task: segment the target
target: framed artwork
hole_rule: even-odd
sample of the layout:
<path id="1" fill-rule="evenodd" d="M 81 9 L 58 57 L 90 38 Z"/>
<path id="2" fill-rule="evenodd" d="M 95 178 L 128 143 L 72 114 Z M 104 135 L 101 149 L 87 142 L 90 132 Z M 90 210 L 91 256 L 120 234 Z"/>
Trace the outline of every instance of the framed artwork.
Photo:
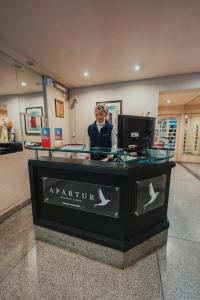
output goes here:
<path id="1" fill-rule="evenodd" d="M 56 117 L 59 117 L 64 118 L 64 102 L 60 100 L 56 99 L 55 100 L 55 113 Z"/>
<path id="2" fill-rule="evenodd" d="M 43 107 L 28 107 L 30 108 L 26 108 L 26 114 L 30 114 L 36 116 L 43 116 Z"/>
<path id="3" fill-rule="evenodd" d="M 25 130 L 25 134 L 30 135 L 40 135 L 41 133 L 42 122 L 41 121 L 41 116 L 33 115 L 31 115 L 27 114 L 29 115 L 24 115 Z"/>
<path id="4" fill-rule="evenodd" d="M 108 108 L 108 114 L 107 119 L 111 125 L 112 124 L 115 127 L 116 133 L 118 129 L 118 115 L 121 114 L 122 114 L 122 100 L 117 100 L 115 101 L 110 101 L 100 102 L 96 102 L 96 105 L 101 104 L 106 104 Z"/>

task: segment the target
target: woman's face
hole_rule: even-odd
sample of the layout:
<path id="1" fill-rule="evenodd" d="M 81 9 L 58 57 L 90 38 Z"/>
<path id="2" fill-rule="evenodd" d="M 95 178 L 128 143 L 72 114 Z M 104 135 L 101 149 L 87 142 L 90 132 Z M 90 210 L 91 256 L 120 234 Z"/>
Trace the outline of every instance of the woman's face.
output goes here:
<path id="1" fill-rule="evenodd" d="M 96 120 L 98 123 L 101 123 L 105 120 L 106 116 L 106 112 L 101 110 L 95 110 L 95 114 Z"/>

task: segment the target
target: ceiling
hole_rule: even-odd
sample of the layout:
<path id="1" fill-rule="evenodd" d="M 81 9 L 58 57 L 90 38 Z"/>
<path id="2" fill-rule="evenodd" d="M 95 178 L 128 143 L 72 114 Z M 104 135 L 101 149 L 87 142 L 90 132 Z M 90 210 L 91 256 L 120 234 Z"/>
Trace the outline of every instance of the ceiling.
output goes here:
<path id="1" fill-rule="evenodd" d="M 160 92 L 159 95 L 159 106 L 179 106 L 200 104 L 200 89 L 181 89 L 183 90 L 172 91 Z M 167 102 L 170 100 L 170 103 Z"/>
<path id="2" fill-rule="evenodd" d="M 6 56 L 0 54 L 0 96 L 7 95 L 18 94 L 22 94 L 40 92 L 42 91 L 41 77 L 35 73 L 22 66 L 18 64 L 12 59 Z M 22 86 L 22 82 L 26 82 L 26 86 Z"/>
<path id="3" fill-rule="evenodd" d="M 27 60 L 35 63 L 34 69 L 53 78 L 68 87 L 75 87 L 133 80 L 179 74 L 191 73 L 200 71 L 200 61 L 199 57 L 200 49 L 200 0 L 194 0 L 190 1 L 186 0 L 108 0 L 28 0 L 20 0 L 16 1 L 10 0 L 0 0 L 0 49 L 10 54 L 25 64 Z M 132 69 L 135 64 L 141 64 L 142 69 L 136 72 Z M 88 71 L 90 75 L 86 79 L 83 75 L 83 71 Z"/>

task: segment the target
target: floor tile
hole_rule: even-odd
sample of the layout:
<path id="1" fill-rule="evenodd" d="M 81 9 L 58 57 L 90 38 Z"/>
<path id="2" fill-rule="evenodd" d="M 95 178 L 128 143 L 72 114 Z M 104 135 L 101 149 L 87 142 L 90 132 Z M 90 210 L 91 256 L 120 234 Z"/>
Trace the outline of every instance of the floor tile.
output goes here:
<path id="1" fill-rule="evenodd" d="M 200 258 L 200 243 L 190 242 L 174 238 L 169 238 L 168 242 L 166 247 L 162 247 L 158 252 L 159 263 L 161 272 L 162 285 L 165 300 L 199 300 L 200 298 Z"/>
<path id="2" fill-rule="evenodd" d="M 49 299 L 55 300 L 64 299 L 76 300 L 80 299 L 95 300 L 100 299 L 104 300 L 115 299 L 131 300 L 136 299 L 140 300 L 153 299 L 162 299 L 162 295 L 157 258 L 155 253 L 147 257 L 133 266 L 124 270 L 117 269 L 101 263 L 42 242 L 38 242 L 29 252 L 27 256 L 22 259 L 16 267 L 5 279 L 0 285 L 0 300 L 17 299 Z"/>
<path id="3" fill-rule="evenodd" d="M 171 178 L 174 179 L 185 180 L 194 178 L 193 177 L 191 173 L 190 173 L 186 170 L 181 165 L 177 163 L 175 167 L 175 168 L 172 169 Z"/>
<path id="4" fill-rule="evenodd" d="M 12 216 L 2 223 L 0 225 L 0 283 L 8 273 L 19 261 L 36 242 L 35 237 L 34 231 L 32 223 L 32 215 L 30 205 L 16 214 Z"/>
<path id="5" fill-rule="evenodd" d="M 178 164 L 173 172 L 176 176 L 172 175 L 177 179 L 172 179 L 171 183 L 170 192 L 168 211 L 168 216 L 170 224 L 169 235 L 172 236 L 189 240 L 194 241 L 200 242 L 200 187 L 200 181 L 187 171 L 181 166 Z M 185 176 L 188 180 L 179 179 Z"/>

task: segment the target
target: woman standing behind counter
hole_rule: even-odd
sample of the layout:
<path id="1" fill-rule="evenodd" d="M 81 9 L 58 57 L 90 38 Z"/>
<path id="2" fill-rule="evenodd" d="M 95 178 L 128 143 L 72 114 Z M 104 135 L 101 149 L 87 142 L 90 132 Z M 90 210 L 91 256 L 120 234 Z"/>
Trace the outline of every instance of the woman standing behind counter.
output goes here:
<path id="1" fill-rule="evenodd" d="M 97 104 L 95 108 L 95 115 L 96 121 L 90 125 L 88 127 L 88 139 L 87 146 L 88 148 L 92 147 L 96 147 L 113 148 L 113 149 L 117 148 L 117 141 L 115 129 L 106 119 L 106 118 L 108 114 L 108 109 L 106 105 L 104 104 Z M 92 153 L 86 157 L 86 159 L 90 159 L 99 160 L 103 159 L 107 157 L 107 155 L 103 154 L 98 154 Z"/>

